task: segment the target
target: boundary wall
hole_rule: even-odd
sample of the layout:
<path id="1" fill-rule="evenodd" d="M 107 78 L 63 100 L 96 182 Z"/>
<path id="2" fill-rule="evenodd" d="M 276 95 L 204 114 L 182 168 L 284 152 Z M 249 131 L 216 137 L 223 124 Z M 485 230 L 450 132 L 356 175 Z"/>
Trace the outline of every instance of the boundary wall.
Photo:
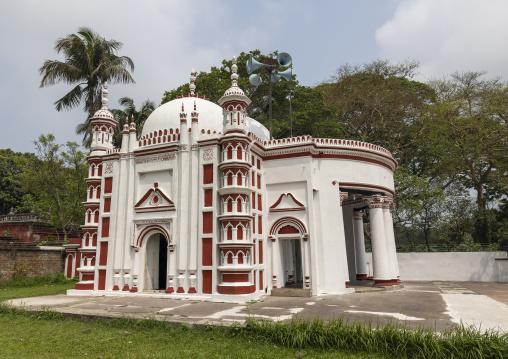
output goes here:
<path id="1" fill-rule="evenodd" d="M 59 273 L 63 273 L 64 265 L 64 257 L 65 249 L 60 246 L 36 246 L 36 243 L 4 242 L 0 242 L 0 280 L 7 280 L 17 273 L 31 277 L 43 275 L 55 275 Z"/>
<path id="2" fill-rule="evenodd" d="M 419 252 L 397 253 L 400 276 L 401 280 L 419 280 L 426 281 L 430 280 L 455 281 L 503 282 L 508 282 L 508 260 L 506 251 L 496 251 L 494 252 Z M 367 257 L 367 266 L 370 277 L 372 274 L 372 253 L 366 253 Z"/>

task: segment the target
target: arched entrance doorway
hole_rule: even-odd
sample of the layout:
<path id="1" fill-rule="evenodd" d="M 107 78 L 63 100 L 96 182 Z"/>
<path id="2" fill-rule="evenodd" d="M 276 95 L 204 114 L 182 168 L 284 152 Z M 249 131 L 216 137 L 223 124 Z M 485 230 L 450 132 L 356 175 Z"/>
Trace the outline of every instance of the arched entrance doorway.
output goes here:
<path id="1" fill-rule="evenodd" d="M 167 286 L 168 260 L 168 245 L 166 237 L 160 233 L 155 233 L 149 237 L 146 245 L 144 290 L 166 290 Z"/>
<path id="2" fill-rule="evenodd" d="M 280 242 L 281 251 L 280 249 L 284 287 L 286 288 L 303 288 L 303 268 L 301 242 L 300 238 L 291 238 L 279 237 Z"/>
<path id="3" fill-rule="evenodd" d="M 308 234 L 304 225 L 299 219 L 292 217 L 284 217 L 277 220 L 272 226 L 270 232 L 270 237 L 273 243 L 272 248 L 272 280 L 273 284 L 272 288 L 282 288 L 309 289 L 310 285 L 308 238 Z"/>

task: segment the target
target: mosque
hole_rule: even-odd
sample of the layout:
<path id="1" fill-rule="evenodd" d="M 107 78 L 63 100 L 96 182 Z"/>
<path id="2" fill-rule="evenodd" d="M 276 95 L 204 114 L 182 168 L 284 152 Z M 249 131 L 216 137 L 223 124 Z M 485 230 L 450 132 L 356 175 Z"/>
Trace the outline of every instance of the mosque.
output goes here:
<path id="1" fill-rule="evenodd" d="M 238 86 L 237 64 L 234 58 L 231 78 L 232 84 L 216 104 L 195 93 L 195 72 L 191 73 L 190 92 L 157 108 L 146 121 L 140 138 L 136 138 L 135 123 L 124 125 L 121 149 L 113 149 L 113 135 L 117 122 L 107 107 L 108 84 L 104 84 L 102 106 L 89 120 L 93 130 L 87 185 L 86 216 L 82 238 L 66 245 L 65 274 L 70 278 L 78 275 L 79 281 L 71 294 L 132 295 L 154 294 L 174 298 L 181 297 L 223 301 L 250 301 L 279 288 L 306 290 L 312 295 L 341 294 L 350 291 L 348 282 L 372 277 L 376 286 L 397 285 L 399 276 L 391 212 L 393 207 L 394 186 L 393 173 L 398 164 L 386 149 L 369 143 L 338 139 L 322 139 L 305 136 L 271 140 L 269 131 L 257 121 L 248 117 L 246 110 L 251 101 Z M 363 220 L 368 211 L 372 249 L 372 263 L 366 263 Z"/>

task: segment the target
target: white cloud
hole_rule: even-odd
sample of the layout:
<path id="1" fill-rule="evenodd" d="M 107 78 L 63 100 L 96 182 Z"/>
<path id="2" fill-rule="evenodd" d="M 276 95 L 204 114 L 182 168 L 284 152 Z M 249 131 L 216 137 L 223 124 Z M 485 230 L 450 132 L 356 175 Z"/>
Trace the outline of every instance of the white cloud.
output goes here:
<path id="1" fill-rule="evenodd" d="M 490 76 L 502 76 L 508 80 L 508 47 L 506 43 L 506 35 L 508 31 L 508 22 L 505 17 L 508 12 L 508 2 L 504 0 L 407 0 L 401 2 L 390 20 L 376 30 L 376 41 L 380 49 L 381 57 L 396 61 L 407 59 L 415 59 L 420 61 L 422 74 L 425 78 L 434 77 L 440 77 L 458 71 L 468 71 L 487 70 Z"/>

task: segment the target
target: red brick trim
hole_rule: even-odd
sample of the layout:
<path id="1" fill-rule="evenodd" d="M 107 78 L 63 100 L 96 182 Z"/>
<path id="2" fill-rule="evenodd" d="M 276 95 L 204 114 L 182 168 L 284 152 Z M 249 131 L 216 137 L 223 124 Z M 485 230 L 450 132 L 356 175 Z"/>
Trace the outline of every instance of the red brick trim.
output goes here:
<path id="1" fill-rule="evenodd" d="M 374 282 L 373 286 L 391 286 L 399 284 L 397 279 L 383 280 L 378 280 L 374 279 L 375 283 Z"/>
<path id="2" fill-rule="evenodd" d="M 219 294 L 232 295 L 238 295 L 254 293 L 255 291 L 255 285 L 245 286 L 223 286 L 219 285 L 217 288 Z"/>

